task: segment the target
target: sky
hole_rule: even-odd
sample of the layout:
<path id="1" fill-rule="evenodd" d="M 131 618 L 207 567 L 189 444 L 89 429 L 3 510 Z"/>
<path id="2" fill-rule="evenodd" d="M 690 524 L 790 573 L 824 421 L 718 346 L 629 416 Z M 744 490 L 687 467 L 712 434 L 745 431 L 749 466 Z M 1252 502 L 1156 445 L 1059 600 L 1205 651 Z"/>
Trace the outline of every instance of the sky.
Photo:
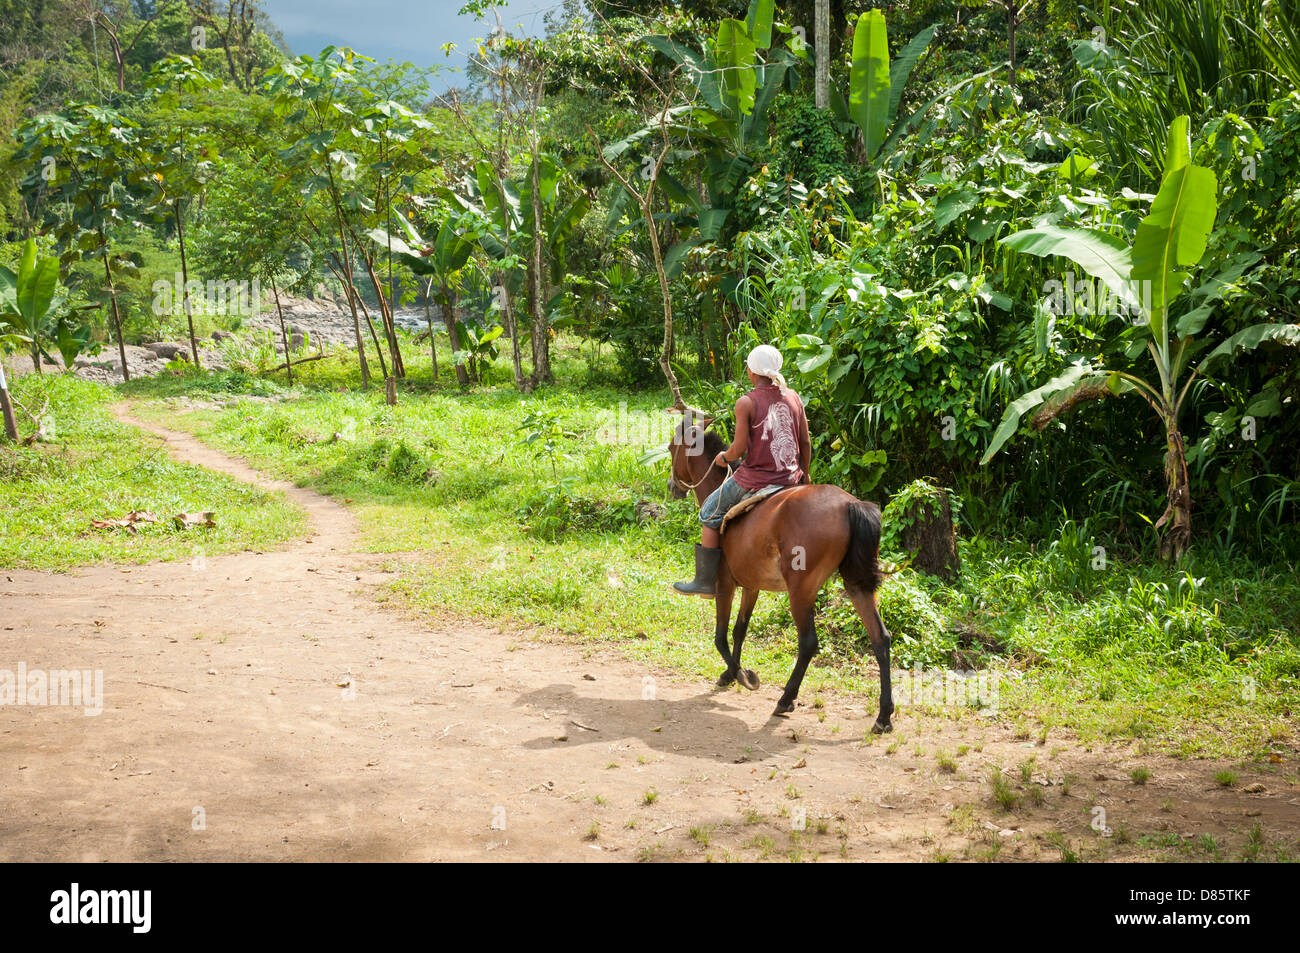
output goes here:
<path id="1" fill-rule="evenodd" d="M 444 43 L 455 42 L 461 51 L 471 50 L 474 38 L 487 36 L 495 25 L 495 18 L 477 22 L 472 15 L 457 15 L 466 0 L 263 0 L 263 6 L 281 32 L 293 54 L 316 54 L 327 45 L 349 46 L 359 53 L 377 60 L 409 61 L 418 66 L 440 65 L 442 73 L 430 80 L 434 91 L 464 84 L 463 72 L 451 72 L 464 67 L 465 56 L 454 53 L 448 58 L 440 49 Z M 501 11 L 503 25 L 515 35 L 540 35 L 544 28 L 542 17 L 550 9 L 559 5 L 559 0 L 511 0 Z"/>

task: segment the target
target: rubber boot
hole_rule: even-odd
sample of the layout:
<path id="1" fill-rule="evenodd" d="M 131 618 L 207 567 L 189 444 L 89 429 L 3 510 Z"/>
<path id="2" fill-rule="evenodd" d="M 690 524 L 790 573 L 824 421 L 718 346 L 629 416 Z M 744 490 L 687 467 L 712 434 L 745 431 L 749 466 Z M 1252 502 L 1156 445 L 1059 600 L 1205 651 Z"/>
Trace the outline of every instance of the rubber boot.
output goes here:
<path id="1" fill-rule="evenodd" d="M 699 543 L 695 545 L 695 577 L 692 581 L 674 583 L 673 588 L 681 594 L 711 597 L 715 595 L 717 573 L 721 556 L 721 549 L 705 547 Z"/>

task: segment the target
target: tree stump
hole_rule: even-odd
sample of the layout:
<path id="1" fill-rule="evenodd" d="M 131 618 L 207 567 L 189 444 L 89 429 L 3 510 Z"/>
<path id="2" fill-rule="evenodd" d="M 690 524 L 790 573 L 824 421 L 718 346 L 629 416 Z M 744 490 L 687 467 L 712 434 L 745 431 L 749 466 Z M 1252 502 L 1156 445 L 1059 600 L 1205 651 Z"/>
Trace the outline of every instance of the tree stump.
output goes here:
<path id="1" fill-rule="evenodd" d="M 903 526 L 899 538 L 904 549 L 914 554 L 913 567 L 951 583 L 959 576 L 961 567 L 957 547 L 950 492 L 940 487 L 929 487 L 927 492 L 913 495 L 901 510 Z"/>

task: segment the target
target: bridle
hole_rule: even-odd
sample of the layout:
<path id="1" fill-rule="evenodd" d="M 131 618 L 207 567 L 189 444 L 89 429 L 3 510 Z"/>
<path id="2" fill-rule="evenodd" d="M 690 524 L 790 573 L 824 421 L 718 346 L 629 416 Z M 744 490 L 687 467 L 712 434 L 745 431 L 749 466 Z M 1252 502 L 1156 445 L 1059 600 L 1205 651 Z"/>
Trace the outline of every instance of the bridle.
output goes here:
<path id="1" fill-rule="evenodd" d="M 676 486 L 685 491 L 694 490 L 709 478 L 713 469 L 717 467 L 716 462 L 712 461 L 702 477 L 694 483 L 689 484 L 679 481 L 675 474 L 675 455 L 672 459 L 673 463 L 670 469 L 670 481 Z M 730 461 L 726 468 L 728 477 L 734 471 Z M 685 446 L 685 444 L 678 444 L 678 446 Z"/>

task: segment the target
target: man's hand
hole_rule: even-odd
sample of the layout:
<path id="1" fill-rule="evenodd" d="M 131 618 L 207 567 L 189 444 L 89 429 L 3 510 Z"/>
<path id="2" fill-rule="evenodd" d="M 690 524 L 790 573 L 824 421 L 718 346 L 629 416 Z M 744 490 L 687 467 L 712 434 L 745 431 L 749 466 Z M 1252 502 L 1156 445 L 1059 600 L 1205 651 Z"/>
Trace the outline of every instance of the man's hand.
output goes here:
<path id="1" fill-rule="evenodd" d="M 715 457 L 713 462 L 716 467 L 725 468 L 730 465 L 730 461 L 726 460 L 725 451 L 720 451 Z"/>

